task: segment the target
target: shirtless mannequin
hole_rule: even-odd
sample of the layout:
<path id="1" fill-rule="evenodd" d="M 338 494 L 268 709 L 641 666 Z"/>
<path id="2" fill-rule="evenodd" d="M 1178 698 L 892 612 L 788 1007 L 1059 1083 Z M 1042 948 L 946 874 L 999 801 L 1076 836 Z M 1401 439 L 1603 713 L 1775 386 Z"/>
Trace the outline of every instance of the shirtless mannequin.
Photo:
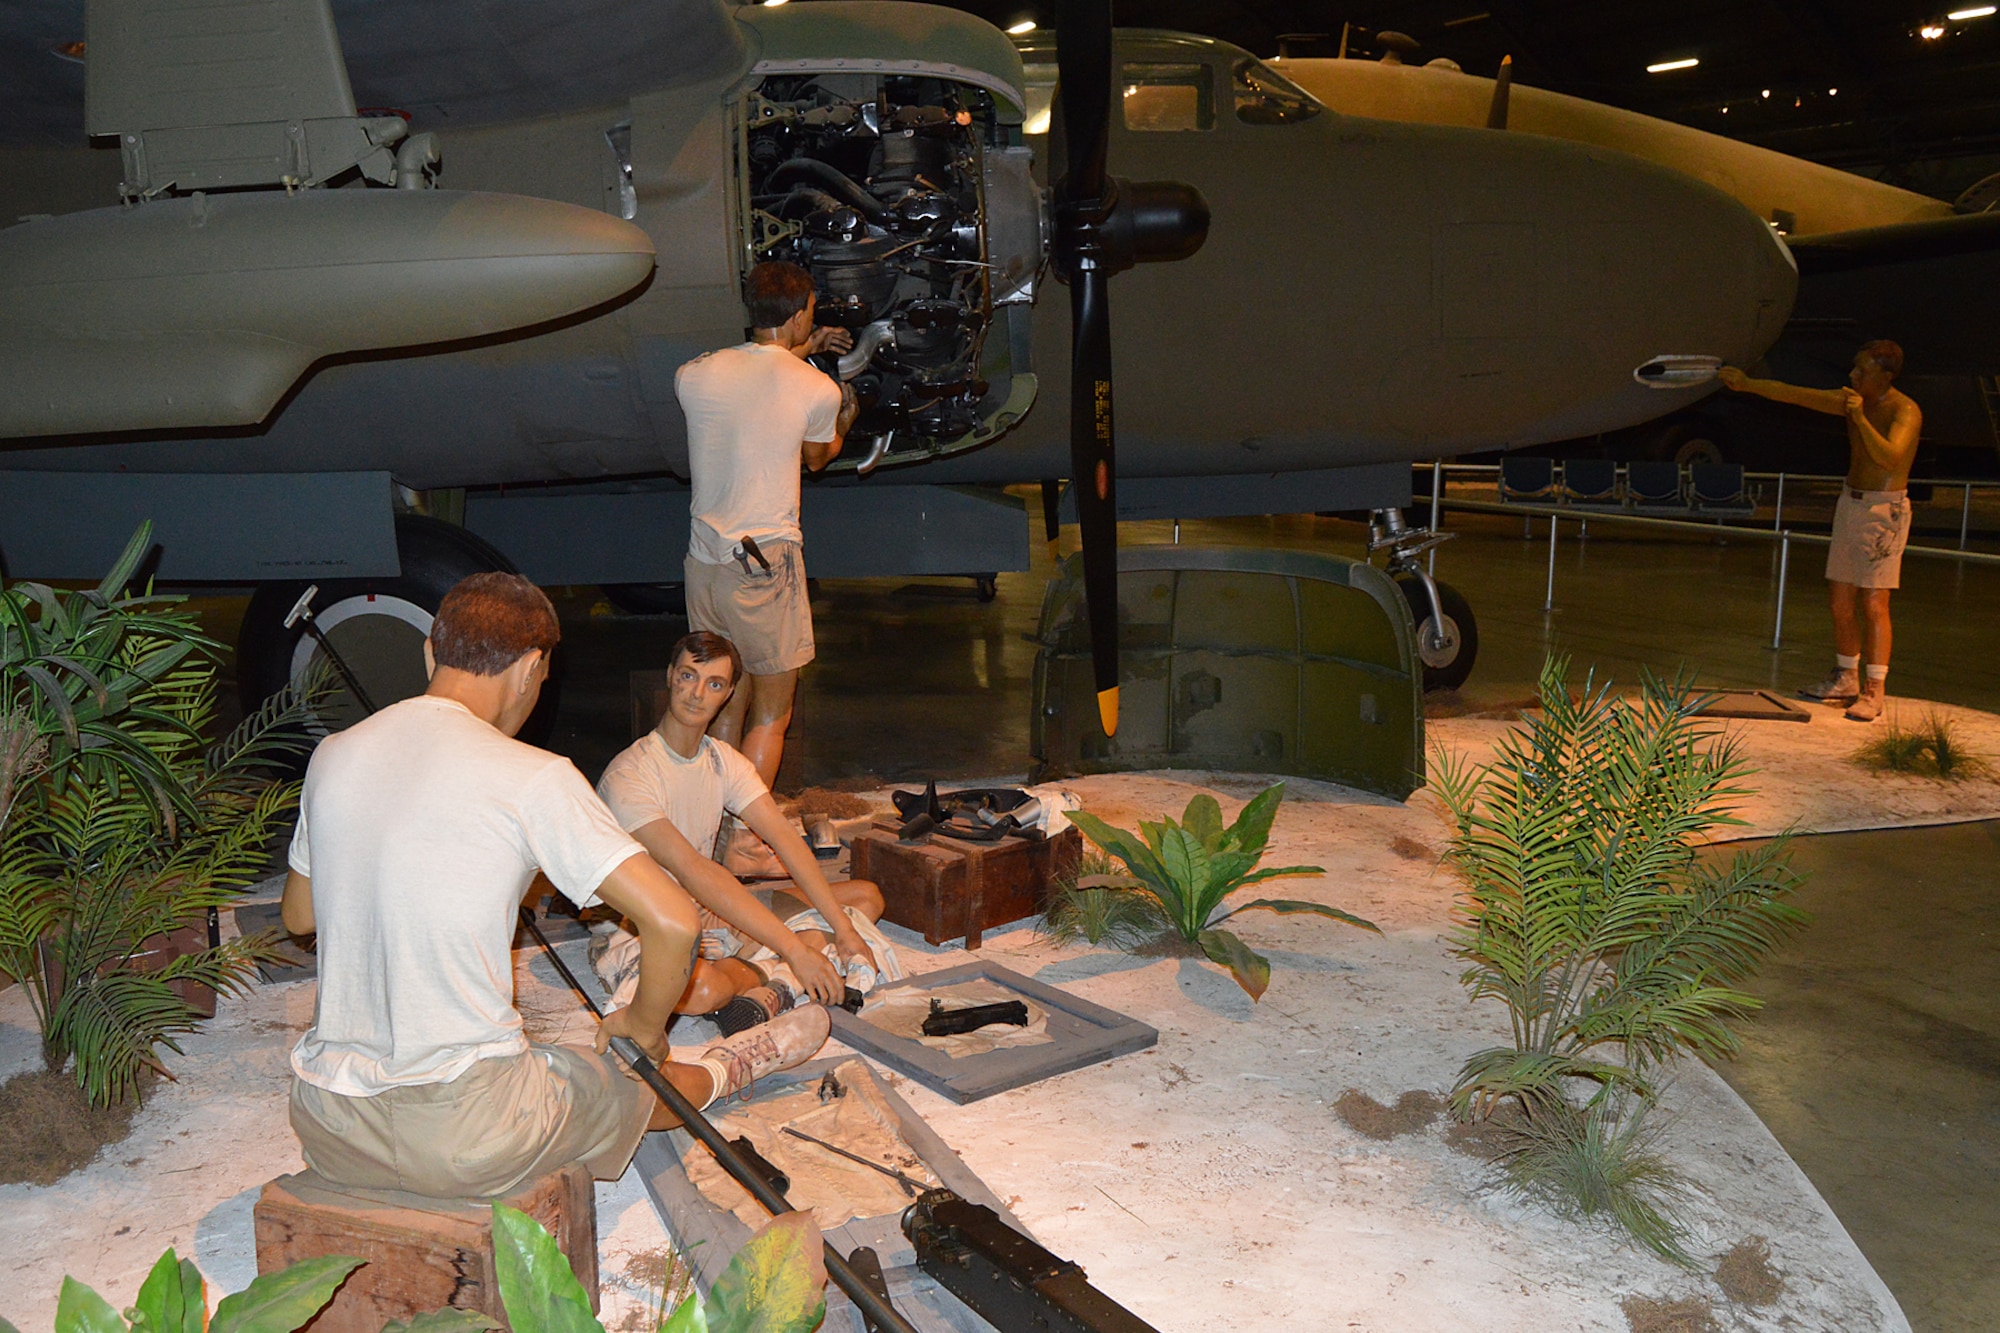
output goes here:
<path id="1" fill-rule="evenodd" d="M 1899 345 L 1885 340 L 1868 343 L 1856 354 L 1845 390 L 1818 390 L 1750 377 L 1732 366 L 1718 371 L 1718 380 L 1729 389 L 1845 418 L 1850 451 L 1845 488 L 1838 504 L 1827 566 L 1836 655 L 1834 668 L 1824 680 L 1803 694 L 1847 707 L 1847 718 L 1873 722 L 1882 712 L 1891 647 L 1890 592 L 1899 585 L 1900 561 L 1911 524 L 1906 488 L 1921 429 L 1922 413 L 1915 403 L 1892 384 L 1904 361 Z M 1865 657 L 1865 681 L 1857 669 Z"/>

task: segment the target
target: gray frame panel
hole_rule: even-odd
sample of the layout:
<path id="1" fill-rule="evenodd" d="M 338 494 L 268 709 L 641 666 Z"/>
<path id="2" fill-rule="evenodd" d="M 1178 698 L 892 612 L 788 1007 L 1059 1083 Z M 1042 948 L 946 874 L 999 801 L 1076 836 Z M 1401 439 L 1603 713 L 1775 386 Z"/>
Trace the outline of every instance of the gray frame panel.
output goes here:
<path id="1" fill-rule="evenodd" d="M 967 1103 L 1156 1045 L 1158 1032 L 1147 1024 L 1013 972 L 998 963 L 982 959 L 888 984 L 880 989 L 926 989 L 982 978 L 1037 1002 L 1049 1009 L 1050 1044 L 996 1051 L 955 1059 L 913 1040 L 894 1036 L 843 1010 L 831 1010 L 835 1037 L 957 1103 Z"/>

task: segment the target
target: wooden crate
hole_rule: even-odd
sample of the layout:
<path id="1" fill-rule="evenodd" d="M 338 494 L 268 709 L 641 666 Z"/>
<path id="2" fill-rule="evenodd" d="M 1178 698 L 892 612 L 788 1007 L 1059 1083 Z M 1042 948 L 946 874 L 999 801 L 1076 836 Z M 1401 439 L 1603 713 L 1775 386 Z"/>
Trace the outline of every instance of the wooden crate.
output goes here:
<path id="1" fill-rule="evenodd" d="M 1074 872 L 1081 855 L 1081 837 L 1073 827 L 1050 839 L 1007 837 L 996 843 L 977 843 L 934 834 L 921 844 L 899 842 L 894 824 L 879 824 L 857 835 L 852 842 L 851 876 L 876 883 L 885 897 L 885 919 L 921 932 L 928 943 L 937 944 L 963 936 L 967 950 L 979 949 L 985 929 L 1040 913 L 1055 880 Z"/>
<path id="2" fill-rule="evenodd" d="M 264 1186 L 253 1213 L 258 1272 L 267 1273 L 310 1258 L 338 1253 L 366 1259 L 307 1328 L 308 1333 L 378 1333 L 387 1322 L 446 1307 L 480 1311 L 506 1323 L 494 1270 L 490 1206 L 431 1200 L 397 1192 L 357 1191 L 331 1184 L 313 1171 L 273 1179 Z M 569 1260 L 595 1311 L 598 1303 L 597 1242 L 593 1183 L 587 1169 L 574 1163 L 533 1182 L 505 1201 L 547 1228 Z"/>

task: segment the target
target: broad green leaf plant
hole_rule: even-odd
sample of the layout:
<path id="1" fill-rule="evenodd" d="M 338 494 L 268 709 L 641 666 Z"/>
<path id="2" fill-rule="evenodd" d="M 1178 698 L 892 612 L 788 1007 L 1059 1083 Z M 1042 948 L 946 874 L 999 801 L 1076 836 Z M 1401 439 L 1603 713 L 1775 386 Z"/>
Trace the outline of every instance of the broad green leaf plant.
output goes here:
<path id="1" fill-rule="evenodd" d="M 209 1320 L 203 1279 L 194 1264 L 167 1250 L 151 1270 L 133 1304 L 121 1314 L 90 1287 L 66 1277 L 60 1292 L 54 1333 L 293 1333 L 317 1315 L 363 1260 L 339 1255 L 310 1259 L 255 1279 L 244 1291 L 225 1297 Z M 820 1233 L 808 1214 L 795 1212 L 773 1219 L 735 1254 L 705 1301 L 691 1294 L 660 1324 L 660 1333 L 813 1333 L 825 1316 L 823 1249 Z M 526 1214 L 497 1203 L 493 1208 L 492 1233 L 500 1298 L 514 1333 L 604 1333 L 585 1292 L 552 1236 Z M 499 1328 L 498 1322 L 477 1311 L 442 1309 L 385 1325 L 383 1333 L 478 1333 Z M 0 1333 L 18 1333 L 11 1324 L 0 1318 Z"/>
<path id="2" fill-rule="evenodd" d="M 1628 1169 L 1605 1149 L 1643 1142 L 1635 1127 L 1656 1100 L 1662 1068 L 1684 1053 L 1726 1059 L 1739 1049 L 1733 1025 L 1759 1006 L 1741 985 L 1807 918 L 1787 901 L 1798 883 L 1784 838 L 1715 861 L 1696 854 L 1717 827 L 1742 823 L 1731 811 L 1747 794 L 1748 768 L 1735 741 L 1697 717 L 1704 703 L 1685 676 L 1668 683 L 1648 673 L 1637 699 L 1623 699 L 1590 678 L 1572 695 L 1564 658 L 1550 658 L 1541 674 L 1539 711 L 1497 744 L 1492 762 L 1474 767 L 1440 754 L 1432 781 L 1456 828 L 1446 859 L 1464 876 L 1459 919 L 1450 942 L 1473 998 L 1498 1000 L 1508 1011 L 1512 1043 L 1476 1052 L 1464 1063 L 1451 1097 L 1460 1117 L 1483 1117 L 1510 1103 L 1526 1118 L 1530 1141 L 1588 1153 L 1611 1173 Z M 1656 1251 L 1681 1259 L 1670 1218 L 1620 1217 Z M 1548 1151 L 1518 1158 L 1517 1185 L 1548 1178 Z M 1575 1174 L 1574 1161 L 1553 1170 Z"/>
<path id="3" fill-rule="evenodd" d="M 1221 925 L 1242 911 L 1256 910 L 1322 916 L 1380 933 L 1371 922 L 1325 904 L 1293 899 L 1260 899 L 1232 904 L 1224 901 L 1240 888 L 1279 877 L 1325 873 L 1319 866 L 1260 867 L 1285 787 L 1280 782 L 1248 802 L 1233 823 L 1224 826 L 1219 802 L 1207 793 L 1192 798 L 1179 822 L 1168 816 L 1156 822 L 1143 821 L 1136 835 L 1079 810 L 1067 816 L 1099 848 L 1125 865 L 1130 876 L 1086 877 L 1080 887 L 1122 887 L 1144 892 L 1155 900 L 1164 920 L 1182 940 L 1201 949 L 1208 958 L 1228 969 L 1254 1002 L 1269 988 L 1270 962 Z"/>

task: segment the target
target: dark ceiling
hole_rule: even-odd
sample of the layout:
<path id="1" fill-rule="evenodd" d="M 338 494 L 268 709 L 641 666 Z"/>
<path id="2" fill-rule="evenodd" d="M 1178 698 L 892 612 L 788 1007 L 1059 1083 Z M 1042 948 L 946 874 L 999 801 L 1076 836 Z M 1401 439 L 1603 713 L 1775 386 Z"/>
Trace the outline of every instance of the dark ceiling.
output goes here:
<path id="1" fill-rule="evenodd" d="M 1599 0 L 1405 0 L 1347 5 L 1303 0 L 1119 0 L 1114 15 L 1121 26 L 1171 28 L 1226 39 L 1265 57 L 1277 53 L 1281 34 L 1325 34 L 1317 48 L 1293 53 L 1333 55 L 1346 25 L 1350 54 L 1376 55 L 1378 30 L 1402 31 L 1423 43 L 1415 61 L 1449 57 L 1470 73 L 1491 75 L 1504 54 L 1514 55 L 1517 81 L 1658 116 L 1949 198 L 2000 164 L 2000 15 L 1951 22 L 1945 15 L 1983 0 L 1942 0 L 1934 4 L 1846 0 L 1681 0 L 1677 3 L 1606 3 Z M 1004 26 L 1026 17 L 1052 23 L 1056 0 L 957 0 L 958 6 Z M 1692 56 L 1701 62 L 1694 68 L 1649 76 L 1647 64 Z M 1928 24 L 1944 29 L 1935 39 L 1920 35 Z"/>

